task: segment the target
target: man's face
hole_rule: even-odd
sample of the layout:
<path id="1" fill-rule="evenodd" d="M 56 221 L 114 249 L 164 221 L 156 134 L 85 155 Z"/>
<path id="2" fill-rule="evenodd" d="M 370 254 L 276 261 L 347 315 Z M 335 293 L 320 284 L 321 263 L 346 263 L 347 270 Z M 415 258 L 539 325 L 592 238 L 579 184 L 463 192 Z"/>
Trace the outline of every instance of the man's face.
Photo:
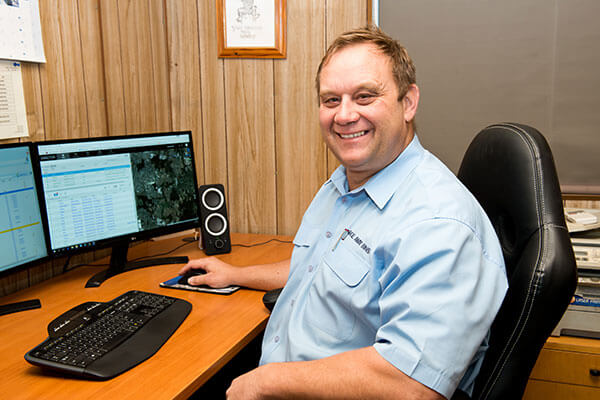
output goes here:
<path id="1" fill-rule="evenodd" d="M 343 49 L 334 54 L 321 70 L 319 98 L 319 117 L 323 137 L 327 145 L 346 169 L 350 190 L 360 186 L 372 176 L 393 161 L 410 142 L 413 136 L 412 127 L 407 121 L 411 121 L 417 108 L 411 106 L 410 99 L 399 101 L 398 87 L 393 77 L 390 59 L 370 44 L 357 44 Z M 418 89 L 413 84 L 408 92 L 417 90 L 416 100 L 418 103 Z"/>

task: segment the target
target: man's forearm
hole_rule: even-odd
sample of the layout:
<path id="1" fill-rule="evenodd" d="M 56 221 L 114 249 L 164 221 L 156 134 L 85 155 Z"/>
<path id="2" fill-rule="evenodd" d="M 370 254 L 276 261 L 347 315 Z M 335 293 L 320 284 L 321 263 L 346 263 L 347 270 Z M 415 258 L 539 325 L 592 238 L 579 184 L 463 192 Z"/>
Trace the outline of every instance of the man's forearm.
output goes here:
<path id="1" fill-rule="evenodd" d="M 283 287 L 287 280 L 289 274 L 290 264 L 290 258 L 276 263 L 250 266 L 244 267 L 240 267 L 239 272 L 236 272 L 235 280 L 235 284 L 246 287 L 262 290 L 269 290 Z"/>
<path id="2" fill-rule="evenodd" d="M 334 356 L 312 361 L 292 362 L 267 364 L 235 380 L 227 394 L 230 400 L 241 399 L 342 399 L 428 399 L 435 400 L 444 399 L 441 395 L 409 377 L 390 364 L 377 353 L 372 346 L 342 353 Z"/>

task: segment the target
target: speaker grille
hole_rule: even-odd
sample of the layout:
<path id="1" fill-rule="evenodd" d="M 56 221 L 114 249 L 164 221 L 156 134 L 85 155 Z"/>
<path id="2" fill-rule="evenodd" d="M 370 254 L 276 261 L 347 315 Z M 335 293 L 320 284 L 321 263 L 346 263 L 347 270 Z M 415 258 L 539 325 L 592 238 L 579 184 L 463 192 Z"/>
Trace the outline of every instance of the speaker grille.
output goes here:
<path id="1" fill-rule="evenodd" d="M 224 196 L 220 191 L 215 188 L 208 188 L 202 195 L 202 202 L 204 207 L 212 211 L 214 211 L 222 207 L 224 203 Z"/>
<path id="2" fill-rule="evenodd" d="M 205 221 L 205 228 L 208 233 L 214 236 L 219 236 L 224 233 L 227 227 L 227 222 L 224 216 L 218 213 L 213 213 L 208 216 Z"/>

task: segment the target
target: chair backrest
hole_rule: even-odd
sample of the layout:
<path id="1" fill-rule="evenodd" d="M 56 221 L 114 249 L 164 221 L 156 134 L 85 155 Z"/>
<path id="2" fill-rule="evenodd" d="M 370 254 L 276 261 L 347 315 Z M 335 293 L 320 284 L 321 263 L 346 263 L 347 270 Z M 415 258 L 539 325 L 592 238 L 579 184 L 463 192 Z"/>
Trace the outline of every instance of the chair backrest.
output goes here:
<path id="1" fill-rule="evenodd" d="M 500 239 L 506 265 L 509 289 L 491 328 L 490 344 L 480 373 L 476 380 L 473 399 L 520 399 L 523 395 L 528 378 L 543 345 L 569 304 L 576 287 L 577 271 L 570 239 L 565 223 L 561 194 L 551 150 L 541 133 L 529 126 L 511 123 L 502 123 L 486 127 L 475 137 L 464 156 L 458 175 L 460 179 L 478 200 L 488 215 Z"/>

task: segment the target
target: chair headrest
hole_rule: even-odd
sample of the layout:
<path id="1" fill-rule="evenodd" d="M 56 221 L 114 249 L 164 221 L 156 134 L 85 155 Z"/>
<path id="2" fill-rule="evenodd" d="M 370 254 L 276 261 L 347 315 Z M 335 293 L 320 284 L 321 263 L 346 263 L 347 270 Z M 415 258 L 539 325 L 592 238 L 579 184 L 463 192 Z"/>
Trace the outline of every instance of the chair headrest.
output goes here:
<path id="1" fill-rule="evenodd" d="M 473 140 L 466 152 L 459 170 L 458 177 L 478 200 L 488 215 L 500 239 L 505 259 L 507 271 L 510 276 L 521 252 L 528 239 L 543 226 L 547 224 L 565 226 L 560 189 L 551 151 L 546 141 L 540 132 L 529 126 L 513 123 L 502 123 L 485 127 Z"/>

